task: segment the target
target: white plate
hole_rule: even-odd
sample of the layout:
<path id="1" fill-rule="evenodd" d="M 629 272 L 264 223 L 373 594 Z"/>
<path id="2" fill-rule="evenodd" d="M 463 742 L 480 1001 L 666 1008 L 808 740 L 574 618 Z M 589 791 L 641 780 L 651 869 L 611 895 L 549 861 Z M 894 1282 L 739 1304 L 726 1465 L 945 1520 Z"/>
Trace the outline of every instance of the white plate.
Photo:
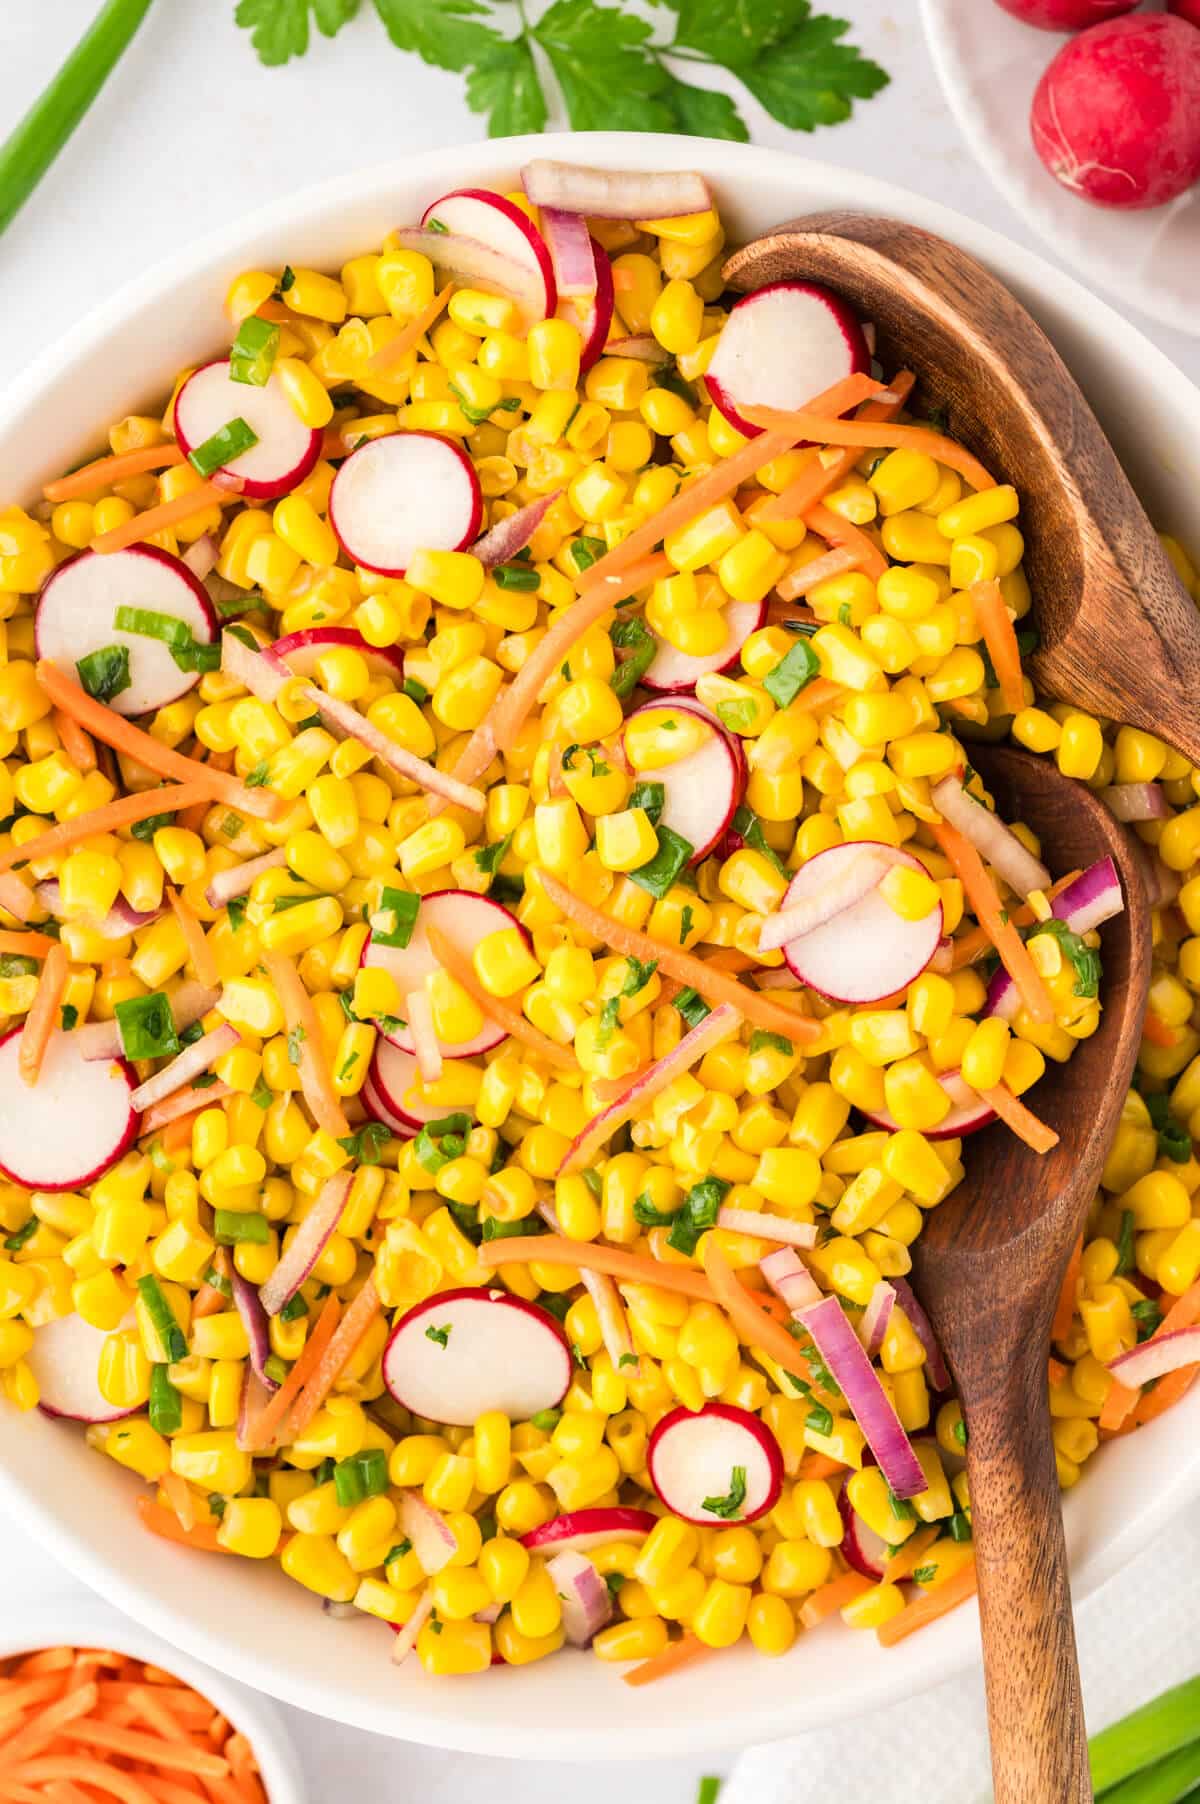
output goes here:
<path id="1" fill-rule="evenodd" d="M 306 1710 L 394 1737 L 486 1754 L 579 1761 L 701 1754 L 861 1716 L 961 1672 L 978 1659 L 977 1613 L 965 1607 L 892 1652 L 835 1621 L 804 1637 L 786 1659 L 768 1661 L 743 1648 L 656 1686 L 632 1691 L 612 1666 L 573 1652 L 518 1670 L 497 1669 L 470 1679 L 431 1680 L 412 1661 L 401 1671 L 389 1665 L 390 1632 L 373 1622 L 329 1622 L 313 1597 L 271 1567 L 177 1550 L 140 1532 L 132 1507 L 136 1486 L 128 1473 L 90 1451 L 77 1427 L 38 1416 L 19 1417 L 0 1403 L 0 1496 L 73 1572 L 137 1619 L 201 1660 Z M 99 446 L 105 423 L 139 406 L 159 405 L 178 368 L 212 355 L 230 336 L 220 303 L 231 276 L 244 269 L 298 265 L 337 268 L 452 186 L 513 186 L 523 161 L 545 151 L 544 139 L 523 139 L 434 151 L 342 177 L 239 220 L 145 275 L 86 320 L 24 376 L 0 405 L 0 496 L 33 499 L 38 485 Z M 711 179 L 735 240 L 800 214 L 830 206 L 889 214 L 954 239 L 1005 278 L 1055 339 L 1109 430 L 1158 521 L 1187 539 L 1200 496 L 1200 394 L 1152 345 L 1098 300 L 1036 256 L 943 207 L 869 177 L 761 148 L 665 136 L 598 133 L 554 138 L 556 156 L 608 167 L 703 168 Z M 1184 1404 L 1141 1432 L 1111 1444 L 1065 1501 L 1076 1595 L 1085 1595 L 1118 1569 L 1200 1491 L 1200 1386 Z"/>
<path id="2" fill-rule="evenodd" d="M 1197 304 L 1197 272 L 1200 267 L 1200 186 L 1166 206 L 1142 211 L 1121 211 L 1094 206 L 1061 186 L 1045 169 L 1033 150 L 1028 123 L 1030 104 L 1041 75 L 1067 37 L 1023 24 L 990 0 L 920 0 L 926 35 L 944 95 L 979 162 L 1011 205 L 1073 272 L 1168 326 L 1200 335 L 1200 308 Z"/>

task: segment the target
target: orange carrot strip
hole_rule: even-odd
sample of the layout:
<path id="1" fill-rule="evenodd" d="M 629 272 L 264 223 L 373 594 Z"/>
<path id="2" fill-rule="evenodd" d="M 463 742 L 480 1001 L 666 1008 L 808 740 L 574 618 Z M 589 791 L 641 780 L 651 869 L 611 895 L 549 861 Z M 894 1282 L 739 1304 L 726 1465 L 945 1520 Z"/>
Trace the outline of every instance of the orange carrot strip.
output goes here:
<path id="1" fill-rule="evenodd" d="M 104 555 L 123 550 L 205 511 L 212 506 L 238 499 L 237 491 L 214 481 L 208 481 L 165 502 L 135 515 L 129 520 L 96 537 L 89 546 L 92 551 Z"/>
<path id="2" fill-rule="evenodd" d="M 209 988 L 220 985 L 220 976 L 215 957 L 207 939 L 203 925 L 176 888 L 167 885 L 167 898 L 181 930 L 196 977 Z"/>
<path id="3" fill-rule="evenodd" d="M 812 1480 L 834 1476 L 846 1472 L 845 1464 L 826 1455 L 814 1452 L 808 1452 L 803 1456 L 797 1474 L 797 1479 Z"/>
<path id="4" fill-rule="evenodd" d="M 981 927 L 985 930 L 1017 988 L 1025 1007 L 1036 1021 L 1048 1023 L 1054 1020 L 1053 1003 L 1011 918 L 1006 918 L 995 884 L 975 847 L 948 822 L 940 821 L 929 825 L 935 840 L 954 868 Z"/>
<path id="5" fill-rule="evenodd" d="M 283 1010 L 291 1044 L 298 1044 L 300 1077 L 303 1094 L 318 1126 L 336 1138 L 348 1137 L 351 1131 L 340 1099 L 334 1089 L 329 1061 L 312 1001 L 291 958 L 283 953 L 264 953 L 263 963 Z"/>
<path id="6" fill-rule="evenodd" d="M 812 1593 L 803 1606 L 801 1613 L 801 1621 L 804 1627 L 812 1628 L 842 1608 L 871 1587 L 872 1581 L 857 1572 L 845 1572 Z"/>
<path id="7" fill-rule="evenodd" d="M 173 1471 L 167 1471 L 160 1480 L 160 1486 L 181 1527 L 187 1532 L 196 1526 L 195 1506 L 192 1491 L 186 1480 Z"/>
<path id="8" fill-rule="evenodd" d="M 55 709 L 52 715 L 53 724 L 68 759 L 81 772 L 86 774 L 97 767 L 97 760 L 94 746 L 90 737 L 70 716 L 60 709 Z"/>
<path id="9" fill-rule="evenodd" d="M 101 457 L 60 478 L 45 485 L 42 491 L 45 499 L 55 504 L 82 496 L 137 475 L 179 464 L 184 461 L 184 453 L 176 443 L 166 443 Z"/>
<path id="10" fill-rule="evenodd" d="M 625 1683 L 633 1687 L 640 1687 L 666 1677 L 718 1651 L 689 1634 L 684 1634 L 680 1639 L 670 1644 L 659 1654 L 637 1665 L 622 1675 Z"/>
<path id="11" fill-rule="evenodd" d="M 1064 1276 L 1051 1329 L 1051 1342 L 1063 1341 L 1069 1335 L 1074 1318 L 1083 1248 L 1083 1237 L 1081 1233 L 1074 1246 Z"/>
<path id="12" fill-rule="evenodd" d="M 923 1554 L 938 1539 L 940 1531 L 938 1524 L 930 1524 L 914 1533 L 885 1565 L 882 1583 L 893 1583 L 909 1577 L 920 1565 Z"/>
<path id="13" fill-rule="evenodd" d="M 760 519 L 771 520 L 802 517 L 811 505 L 819 501 L 843 480 L 853 468 L 858 456 L 857 448 L 848 448 L 835 455 L 829 452 L 823 457 L 814 457 L 792 484 L 773 497 L 761 510 Z M 901 370 L 889 385 L 896 399 L 887 401 L 871 400 L 857 410 L 854 418 L 864 421 L 889 421 L 901 410 L 915 383 L 914 373 Z"/>
<path id="14" fill-rule="evenodd" d="M 50 1794 L 46 1788 L 35 1791 L 28 1787 L 14 1783 L 6 1783 L 0 1774 L 0 1799 L 4 1800 L 4 1804 L 43 1804 Z"/>
<path id="15" fill-rule="evenodd" d="M 194 782 L 168 785 L 118 798 L 84 814 L 73 817 L 20 844 L 14 844 L 0 851 L 0 872 L 10 871 L 17 864 L 58 855 L 82 839 L 109 832 L 194 800 L 201 792 L 201 786 Z"/>
<path id="16" fill-rule="evenodd" d="M 60 1673 L 51 1673 L 22 1681 L 16 1681 L 10 1686 L 6 1686 L 0 1698 L 0 1711 L 6 1716 L 27 1710 L 35 1705 L 54 1700 L 62 1694 L 65 1681 Z"/>
<path id="17" fill-rule="evenodd" d="M 808 509 L 804 517 L 805 523 L 834 548 L 852 551 L 855 555 L 855 564 L 875 582 L 888 569 L 888 561 L 869 536 L 859 527 L 819 502 Z"/>
<path id="18" fill-rule="evenodd" d="M 183 1087 L 153 1106 L 143 1115 L 140 1132 L 141 1137 L 165 1127 L 183 1117 L 193 1115 L 201 1109 L 216 1103 L 232 1093 L 228 1085 L 218 1080 L 217 1084 L 198 1089 L 194 1085 Z"/>
<path id="19" fill-rule="evenodd" d="M 709 1302 L 717 1302 L 713 1287 L 701 1272 L 688 1265 L 658 1260 L 599 1243 L 576 1242 L 557 1235 L 540 1235 L 487 1241 L 477 1249 L 479 1262 L 492 1267 L 536 1261 L 603 1273 L 623 1282 L 647 1284 Z"/>
<path id="20" fill-rule="evenodd" d="M 1068 1375 L 1068 1367 L 1062 1362 L 1051 1356 L 1048 1360 L 1048 1381 L 1051 1387 L 1056 1387 L 1062 1383 Z"/>
<path id="21" fill-rule="evenodd" d="M 60 1736 L 69 1724 L 91 1713 L 99 1702 L 95 1682 L 90 1682 L 39 1711 L 20 1731 L 0 1749 L 0 1770 L 6 1769 L 41 1752 Z"/>
<path id="22" fill-rule="evenodd" d="M 46 1648 L 26 1657 L 16 1668 L 17 1675 L 23 1677 L 71 1668 L 75 1664 L 76 1654 L 74 1649 L 62 1646 Z"/>
<path id="23" fill-rule="evenodd" d="M 199 1106 L 188 1115 L 179 1117 L 167 1125 L 161 1136 L 161 1145 L 164 1153 L 171 1157 L 179 1153 L 183 1153 L 190 1143 L 195 1116 L 201 1111 Z"/>
<path id="24" fill-rule="evenodd" d="M 993 579 L 974 583 L 969 592 L 998 681 L 1004 706 L 1010 714 L 1016 714 L 1025 704 L 1020 651 L 1014 626 L 1006 608 L 999 583 Z"/>
<path id="25" fill-rule="evenodd" d="M 753 1295 L 741 1285 L 714 1238 L 709 1236 L 705 1244 L 704 1255 L 705 1269 L 718 1303 L 729 1315 L 740 1340 L 747 1346 L 759 1348 L 782 1369 L 814 1388 L 819 1386 L 812 1369 L 786 1326 L 760 1309 Z"/>
<path id="26" fill-rule="evenodd" d="M 314 1327 L 290 1372 L 258 1419 L 255 1441 L 261 1446 L 269 1445 L 275 1430 L 284 1420 L 309 1379 L 319 1367 L 323 1356 L 333 1337 L 341 1315 L 341 1304 L 335 1292 L 331 1292 Z M 258 1446 L 246 1450 L 257 1451 Z"/>
<path id="27" fill-rule="evenodd" d="M 70 1741 L 107 1750 L 114 1754 L 168 1770 L 209 1778 L 221 1778 L 230 1772 L 229 1763 L 220 1755 L 203 1751 L 185 1743 L 164 1741 L 159 1737 L 90 1720 L 75 1723 L 67 1730 Z"/>
<path id="28" fill-rule="evenodd" d="M 142 1781 L 150 1791 L 157 1804 L 194 1804 L 206 1795 L 190 1785 L 168 1780 L 161 1776 L 150 1774 L 141 1774 Z"/>
<path id="29" fill-rule="evenodd" d="M 913 1600 L 900 1612 L 876 1629 L 878 1641 L 886 1648 L 895 1645 L 920 1628 L 950 1612 L 975 1594 L 978 1586 L 974 1562 L 964 1566 L 943 1584 Z"/>
<path id="30" fill-rule="evenodd" d="M 979 1094 L 1011 1131 L 1035 1152 L 1043 1155 L 1059 1143 L 1059 1134 L 1038 1118 L 1003 1082 Z"/>
<path id="31" fill-rule="evenodd" d="M 193 1302 L 192 1311 L 193 1319 L 202 1319 L 210 1314 L 223 1312 L 226 1304 L 226 1298 L 219 1289 L 205 1282 L 201 1284 Z M 212 1268 L 228 1281 L 229 1275 L 228 1253 L 225 1248 L 218 1248 L 212 1260 Z"/>
<path id="32" fill-rule="evenodd" d="M 1154 1045 L 1169 1049 L 1176 1045 L 1178 1038 L 1178 1031 L 1168 1023 L 1151 1007 L 1147 1007 L 1142 1026 L 1142 1038 Z"/>
<path id="33" fill-rule="evenodd" d="M 825 707 L 833 707 L 845 694 L 844 686 L 826 678 L 816 678 L 801 691 L 789 706 L 792 713 L 803 712 L 816 712 Z"/>
<path id="34" fill-rule="evenodd" d="M 1106 1396 L 1098 1420 L 1098 1426 L 1101 1431 L 1115 1433 L 1123 1427 L 1138 1405 L 1141 1395 L 1139 1390 L 1125 1385 L 1114 1376 L 1111 1387 Z"/>
<path id="35" fill-rule="evenodd" d="M 1184 1396 L 1200 1373 L 1200 1364 L 1194 1363 L 1164 1375 L 1152 1391 L 1141 1396 L 1135 1413 L 1138 1426 L 1163 1414 Z M 1196 1324 L 1200 1319 L 1200 1281 L 1197 1281 L 1171 1306 L 1152 1339 Z"/>
<path id="36" fill-rule="evenodd" d="M 257 1775 L 259 1768 L 250 1743 L 244 1735 L 236 1732 L 230 1736 L 225 1748 L 234 1776 L 240 1780 Z"/>
<path id="37" fill-rule="evenodd" d="M 33 931 L 0 930 L 0 953 L 12 953 L 41 960 L 47 956 L 51 949 L 59 943 L 48 935 Z"/>
<path id="38" fill-rule="evenodd" d="M 180 808 L 206 796 L 258 819 L 272 820 L 289 805 L 285 799 L 264 788 L 248 788 L 228 773 L 179 754 L 93 698 L 64 671 L 48 659 L 39 660 L 36 668 L 39 685 L 47 696 L 97 738 L 159 774 L 198 788 L 185 798 L 173 797 L 166 805 Z M 103 811 L 98 810 L 80 819 L 96 820 Z M 91 832 L 107 830 L 93 825 Z M 130 819 L 146 818 L 134 814 Z"/>
<path id="39" fill-rule="evenodd" d="M 299 1437 L 322 1405 L 371 1324 L 382 1308 L 382 1301 L 371 1277 L 347 1308 L 319 1361 L 306 1382 L 289 1419 L 288 1431 L 292 1441 Z"/>
<path id="40" fill-rule="evenodd" d="M 539 1056 L 556 1067 L 573 1071 L 579 1068 L 572 1048 L 557 1043 L 528 1022 L 521 1012 L 493 996 L 479 981 L 470 958 L 444 933 L 431 924 L 425 928 L 430 947 L 437 959 L 488 1019 L 503 1027 L 508 1034 L 533 1048 Z"/>
<path id="41" fill-rule="evenodd" d="M 717 970 L 705 961 L 676 947 L 671 947 L 618 921 L 580 898 L 549 872 L 539 867 L 538 880 L 545 894 L 575 925 L 616 952 L 644 961 L 656 960 L 659 970 L 696 989 L 707 1001 L 731 1003 L 756 1027 L 785 1036 L 798 1045 L 819 1037 L 822 1028 L 816 1020 L 795 1013 Z"/>
<path id="42" fill-rule="evenodd" d="M 65 1780 L 49 1783 L 45 1788 L 44 1797 L 52 1804 L 92 1804 L 92 1799 L 75 1785 Z"/>
<path id="43" fill-rule="evenodd" d="M 826 553 L 801 566 L 781 580 L 776 589 L 776 594 L 785 601 L 793 601 L 806 594 L 819 583 L 829 578 L 859 567 L 860 561 L 858 551 L 850 545 L 836 546 Z"/>
<path id="44" fill-rule="evenodd" d="M 813 403 L 806 410 L 784 411 L 766 407 L 747 407 L 742 409 L 746 417 L 769 432 L 794 431 L 795 437 L 828 445 L 860 448 L 908 448 L 925 454 L 959 473 L 977 492 L 996 486 L 994 479 L 979 461 L 954 440 L 927 427 L 856 419 L 848 421 L 826 419 Z"/>
<path id="45" fill-rule="evenodd" d="M 59 1024 L 59 1010 L 68 976 L 68 961 L 65 948 L 57 943 L 51 952 L 47 954 L 32 1005 L 27 1014 L 18 1049 L 18 1071 L 23 1081 L 31 1087 L 36 1085 L 51 1036 Z"/>
<path id="46" fill-rule="evenodd" d="M 367 369 L 374 372 L 385 371 L 401 360 L 419 341 L 440 316 L 454 291 L 455 284 L 449 281 L 411 321 L 368 360 Z"/>
<path id="47" fill-rule="evenodd" d="M 143 1527 L 158 1537 L 194 1550 L 209 1552 L 225 1552 L 216 1539 L 216 1531 L 207 1524 L 199 1524 L 185 1532 L 172 1512 L 146 1495 L 139 1495 L 136 1500 L 136 1506 Z"/>
<path id="48" fill-rule="evenodd" d="M 28 1762 L 14 1771 L 12 1778 L 34 1784 L 58 1780 L 77 1781 L 81 1784 L 108 1793 L 121 1800 L 121 1804 L 156 1804 L 139 1777 L 89 1757 L 53 1756 Z"/>
<path id="49" fill-rule="evenodd" d="M 97 1681 L 100 1705 L 136 1701 L 137 1694 L 151 1696 L 162 1701 L 174 1721 L 179 1723 L 207 1725 L 212 1716 L 213 1706 L 199 1694 L 175 1680 L 167 1685 L 156 1685 L 148 1692 L 144 1678 L 137 1676 L 132 1678 L 104 1679 Z"/>

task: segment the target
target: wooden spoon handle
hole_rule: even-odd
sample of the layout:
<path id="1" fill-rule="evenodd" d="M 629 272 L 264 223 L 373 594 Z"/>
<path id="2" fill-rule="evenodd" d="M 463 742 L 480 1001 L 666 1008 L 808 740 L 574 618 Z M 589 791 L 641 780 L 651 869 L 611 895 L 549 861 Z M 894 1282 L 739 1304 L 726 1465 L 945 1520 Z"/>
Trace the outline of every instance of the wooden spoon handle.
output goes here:
<path id="1" fill-rule="evenodd" d="M 979 1584 L 995 1804 L 1091 1804 L 1091 1786 L 1058 1482 L 1045 1393 L 1045 1360 L 1030 1362 L 1023 1356 L 1013 1360 L 1002 1386 L 985 1394 L 969 1413 L 968 1471 Z"/>

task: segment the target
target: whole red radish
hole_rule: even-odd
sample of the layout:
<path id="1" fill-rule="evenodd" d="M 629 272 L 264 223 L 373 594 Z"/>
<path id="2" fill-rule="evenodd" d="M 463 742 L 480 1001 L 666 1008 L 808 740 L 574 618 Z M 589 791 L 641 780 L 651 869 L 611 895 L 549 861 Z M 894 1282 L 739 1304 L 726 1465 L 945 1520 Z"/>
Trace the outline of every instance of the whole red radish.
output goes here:
<path id="1" fill-rule="evenodd" d="M 1197 27 L 1200 28 L 1200 0 L 1168 0 L 1167 11 Z"/>
<path id="2" fill-rule="evenodd" d="M 996 0 L 1003 9 L 1030 25 L 1052 31 L 1077 31 L 1131 11 L 1139 0 Z"/>
<path id="3" fill-rule="evenodd" d="M 1111 20 L 1091 28 L 1062 47 L 1041 78 L 1031 106 L 1031 132 L 1035 151 L 1051 174 L 1067 188 L 1097 205 L 1138 210 L 1161 205 L 1183 192 L 1200 177 L 1200 35 L 1181 18 L 1156 14 Z"/>

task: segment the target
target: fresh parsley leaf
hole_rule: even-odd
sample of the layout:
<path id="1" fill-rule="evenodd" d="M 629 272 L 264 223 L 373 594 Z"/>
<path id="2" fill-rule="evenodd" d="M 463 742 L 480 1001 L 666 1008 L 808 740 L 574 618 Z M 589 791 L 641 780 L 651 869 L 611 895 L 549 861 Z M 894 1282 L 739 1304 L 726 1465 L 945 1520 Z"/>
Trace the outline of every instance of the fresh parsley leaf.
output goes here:
<path id="1" fill-rule="evenodd" d="M 390 1130 L 382 1123 L 370 1120 L 349 1137 L 339 1139 L 338 1144 L 360 1163 L 366 1165 L 378 1165 L 384 1149 L 393 1136 Z"/>
<path id="2" fill-rule="evenodd" d="M 722 1202 L 730 1187 L 728 1182 L 715 1178 L 707 1178 L 692 1187 L 675 1217 L 668 1238 L 668 1245 L 676 1250 L 690 1255 L 694 1253 L 701 1235 L 715 1225 Z"/>
<path id="3" fill-rule="evenodd" d="M 927 1585 L 933 1582 L 937 1575 L 939 1569 L 936 1563 L 921 1565 L 912 1572 L 913 1581 L 921 1585 Z"/>
<path id="4" fill-rule="evenodd" d="M 1054 918 L 1037 925 L 1029 935 L 1030 940 L 1038 934 L 1049 934 L 1057 941 L 1063 956 L 1074 968 L 1076 980 L 1073 989 L 1073 994 L 1084 999 L 1098 997 L 1101 968 L 1099 952 L 1086 946 L 1081 936 L 1076 933 L 1062 920 Z"/>
<path id="5" fill-rule="evenodd" d="M 679 942 L 681 946 L 685 945 L 692 931 L 694 921 L 693 910 L 690 904 L 685 904 L 681 911 L 679 930 Z"/>
<path id="6" fill-rule="evenodd" d="M 674 999 L 673 1005 L 683 1018 L 689 1029 L 698 1025 L 711 1011 L 695 989 L 689 986 L 678 993 Z"/>
<path id="7" fill-rule="evenodd" d="M 579 755 L 584 757 L 588 760 L 589 774 L 593 777 L 600 777 L 610 774 L 611 767 L 605 760 L 598 748 L 594 746 L 582 746 L 576 743 L 568 746 L 562 754 L 561 763 L 564 771 L 573 771 L 577 769 Z M 626 805 L 630 807 L 640 805 L 631 798 Z"/>
<path id="8" fill-rule="evenodd" d="M 449 1338 L 452 1331 L 452 1325 L 430 1326 L 425 1331 L 425 1338 L 444 1349 L 448 1347 Z"/>
<path id="9" fill-rule="evenodd" d="M 1126 1210 L 1122 1212 L 1118 1251 L 1118 1260 L 1114 1275 L 1123 1276 L 1132 1271 L 1134 1266 L 1134 1235 L 1135 1219 L 1133 1211 Z"/>
<path id="10" fill-rule="evenodd" d="M 735 812 L 732 823 L 733 832 L 743 841 L 744 845 L 761 853 L 782 874 L 786 874 L 783 862 L 767 841 L 761 820 L 747 806 L 741 805 Z"/>
<path id="11" fill-rule="evenodd" d="M 627 809 L 641 808 L 645 813 L 651 825 L 657 827 L 665 805 L 665 784 L 658 781 L 640 781 L 632 788 L 625 805 Z"/>
<path id="12" fill-rule="evenodd" d="M 672 46 L 697 51 L 706 59 L 732 69 L 754 62 L 762 52 L 779 42 L 806 20 L 810 12 L 809 0 L 667 0 L 679 17 Z"/>
<path id="13" fill-rule="evenodd" d="M 577 130 L 609 130 L 670 131 L 678 123 L 672 107 L 661 97 L 670 80 L 658 61 L 645 53 L 652 28 L 642 20 L 593 0 L 557 0 L 533 27 L 531 35 L 547 57 L 560 88 L 571 124 Z"/>
<path id="14" fill-rule="evenodd" d="M 853 100 L 870 98 L 890 80 L 884 69 L 862 55 L 855 46 L 837 42 L 849 28 L 847 21 L 824 15 L 807 16 L 790 35 L 760 55 L 753 63 L 736 71 L 752 94 L 777 121 L 793 129 L 811 131 L 820 125 L 838 124 L 851 116 Z"/>
<path id="15" fill-rule="evenodd" d="M 799 638 L 789 649 L 783 658 L 762 679 L 763 687 L 780 708 L 786 708 L 801 690 L 820 673 L 820 661 L 807 638 Z"/>
<path id="16" fill-rule="evenodd" d="M 547 106 L 529 44 L 523 38 L 491 42 L 477 58 L 467 80 L 466 99 L 471 111 L 488 114 L 488 132 L 491 137 L 541 133 L 548 121 Z"/>
<path id="17" fill-rule="evenodd" d="M 250 788 L 265 786 L 268 780 L 268 761 L 264 758 L 257 763 L 244 779 L 245 786 Z"/>
<path id="18" fill-rule="evenodd" d="M 692 856 L 694 849 L 690 842 L 670 828 L 661 825 L 657 828 L 658 848 L 655 855 L 643 865 L 628 873 L 629 880 L 659 900 L 666 895 Z"/>
<path id="19" fill-rule="evenodd" d="M 76 1026 L 78 1019 L 78 1008 L 72 1004 L 64 1004 L 61 1008 L 61 1027 L 63 1032 L 69 1032 Z"/>
<path id="20" fill-rule="evenodd" d="M 231 932 L 238 933 L 245 922 L 248 903 L 246 896 L 238 896 L 230 899 L 227 905 L 227 911 Z"/>
<path id="21" fill-rule="evenodd" d="M 702 1507 L 705 1511 L 726 1520 L 735 1520 L 739 1518 L 746 1498 L 747 1490 L 747 1475 L 746 1468 L 742 1466 L 734 1466 L 731 1471 L 730 1486 L 728 1493 L 722 1498 L 710 1497 L 703 1500 Z"/>
<path id="22" fill-rule="evenodd" d="M 129 646 L 115 644 L 95 650 L 76 661 L 76 667 L 81 685 L 90 697 L 106 704 L 131 685 Z"/>
<path id="23" fill-rule="evenodd" d="M 374 0 L 376 9 L 393 44 L 402 50 L 416 52 L 427 64 L 447 70 L 461 71 L 480 62 L 484 52 L 503 42 L 485 21 L 490 18 L 489 9 L 475 0 Z"/>
<path id="24" fill-rule="evenodd" d="M 513 834 L 511 833 L 504 838 L 476 850 L 474 855 L 477 868 L 482 872 L 492 876 L 496 874 L 511 845 Z"/>
<path id="25" fill-rule="evenodd" d="M 268 66 L 277 66 L 304 54 L 310 46 L 310 18 L 324 36 L 331 37 L 357 13 L 360 0 L 239 0 L 235 15 L 236 23 L 250 32 L 252 42 L 261 62 Z"/>
<path id="26" fill-rule="evenodd" d="M 732 97 L 724 93 L 683 82 L 668 73 L 668 80 L 659 98 L 674 112 L 676 129 L 686 134 L 742 142 L 749 141 L 750 133 Z"/>

